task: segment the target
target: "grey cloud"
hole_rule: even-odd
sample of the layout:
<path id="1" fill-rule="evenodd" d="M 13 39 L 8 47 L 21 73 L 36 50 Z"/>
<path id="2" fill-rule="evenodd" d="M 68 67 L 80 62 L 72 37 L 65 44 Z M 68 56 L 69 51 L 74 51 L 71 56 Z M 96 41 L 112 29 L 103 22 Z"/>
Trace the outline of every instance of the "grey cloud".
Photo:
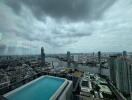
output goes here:
<path id="1" fill-rule="evenodd" d="M 79 30 L 79 28 L 71 28 L 70 26 L 70 29 L 66 29 L 64 26 L 62 30 L 62 27 L 60 29 L 61 29 L 60 31 L 58 27 L 58 29 L 56 29 L 56 28 L 52 30 L 52 33 L 55 34 L 56 39 L 57 38 L 74 38 L 72 39 L 78 38 L 87 37 L 92 35 L 94 33 L 90 32 L 88 32 L 90 31 L 86 29 L 82 30 Z"/>
<path id="2" fill-rule="evenodd" d="M 5 45 L 0 45 L 0 55 L 10 54 L 8 53 L 13 54 L 14 54 L 15 50 L 15 48 L 13 47 L 9 47 Z"/>
<path id="3" fill-rule="evenodd" d="M 6 0 L 7 5 L 9 5 L 15 12 L 19 12 L 21 8 L 21 5 L 24 4 L 28 6 L 32 11 L 34 15 L 38 18 L 40 18 L 44 16 L 51 16 L 53 18 L 57 19 L 61 19 L 65 18 L 71 20 L 86 20 L 97 19 L 101 17 L 104 11 L 112 5 L 116 0 Z"/>
<path id="4" fill-rule="evenodd" d="M 77 41 L 73 40 L 69 40 L 65 39 L 65 40 L 60 39 L 60 36 L 59 38 L 55 38 L 47 37 L 49 38 L 45 38 L 44 41 L 46 43 L 54 48 L 54 49 L 57 48 L 63 47 L 69 44 L 75 43 Z M 58 41 L 58 39 L 59 39 L 59 40 Z"/>
<path id="5" fill-rule="evenodd" d="M 5 0 L 6 4 L 12 8 L 16 14 L 20 14 L 19 13 L 21 9 L 21 1 L 17 0 Z"/>
<path id="6" fill-rule="evenodd" d="M 4 54 L 5 48 L 6 50 L 6 45 L 0 45 L 0 55 Z"/>
<path id="7" fill-rule="evenodd" d="M 59 52 L 65 50 L 77 50 L 78 48 L 85 49 L 90 51 L 98 49 L 105 50 L 105 48 L 109 49 L 112 45 L 116 41 L 118 41 L 116 45 L 115 50 L 119 50 L 123 42 L 124 47 L 131 43 L 131 20 L 131 11 L 132 13 L 131 5 L 128 6 L 129 2 L 125 0 L 4 0 L 0 5 L 0 40 L 1 38 L 0 45 L 0 52 L 5 53 L 9 52 L 13 54 L 17 52 L 20 54 L 26 52 L 31 48 L 36 50 L 43 45 L 49 51 L 54 52 Z M 129 12 L 125 11 L 129 8 Z M 41 17 L 45 20 L 40 20 Z M 121 15 L 123 11 L 125 14 Z M 122 5 L 123 7 L 119 9 Z M 130 46 L 129 50 L 132 48 Z M 86 48 L 91 48 L 89 49 Z"/>
<path id="8" fill-rule="evenodd" d="M 32 51 L 30 49 L 22 47 L 18 47 L 8 46 L 5 45 L 4 47 L 0 46 L 0 55 L 9 55 L 22 54 L 20 55 L 25 54 L 25 55 L 28 54 L 33 54 L 29 51 Z"/>
<path id="9" fill-rule="evenodd" d="M 76 39 L 80 38 L 90 36 L 93 34 L 91 33 L 69 33 L 67 34 L 63 34 L 55 36 L 55 37 L 60 38 L 70 38 L 75 39 L 78 38 Z"/>

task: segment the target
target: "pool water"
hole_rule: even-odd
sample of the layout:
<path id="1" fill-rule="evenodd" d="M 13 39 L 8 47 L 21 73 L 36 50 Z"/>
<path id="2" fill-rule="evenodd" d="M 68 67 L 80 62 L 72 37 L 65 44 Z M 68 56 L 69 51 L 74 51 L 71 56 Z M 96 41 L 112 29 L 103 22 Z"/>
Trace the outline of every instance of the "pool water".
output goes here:
<path id="1" fill-rule="evenodd" d="M 57 78 L 46 76 L 44 77 L 43 77 L 36 81 L 32 83 L 17 91 L 6 96 L 7 99 L 10 100 L 49 100 L 53 95 L 59 88 L 64 82 L 66 80 Z"/>

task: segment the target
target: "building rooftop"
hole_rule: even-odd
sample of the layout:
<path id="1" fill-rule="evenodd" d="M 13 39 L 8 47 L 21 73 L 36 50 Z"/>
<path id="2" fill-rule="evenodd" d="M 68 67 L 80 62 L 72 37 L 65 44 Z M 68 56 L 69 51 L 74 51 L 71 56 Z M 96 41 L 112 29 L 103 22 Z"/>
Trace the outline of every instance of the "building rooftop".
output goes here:
<path id="1" fill-rule="evenodd" d="M 99 85 L 100 89 L 100 91 L 105 93 L 108 94 L 112 95 L 112 93 L 108 86 L 106 85 Z"/>
<path id="2" fill-rule="evenodd" d="M 73 76 L 78 77 L 82 77 L 83 73 L 79 71 L 74 71 L 76 72 L 72 73 Z"/>

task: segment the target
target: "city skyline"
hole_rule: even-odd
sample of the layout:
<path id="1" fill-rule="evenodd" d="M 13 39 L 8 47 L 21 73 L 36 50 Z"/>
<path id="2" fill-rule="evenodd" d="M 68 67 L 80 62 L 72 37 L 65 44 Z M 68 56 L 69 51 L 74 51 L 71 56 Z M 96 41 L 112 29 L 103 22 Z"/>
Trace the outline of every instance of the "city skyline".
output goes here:
<path id="1" fill-rule="evenodd" d="M 0 54 L 38 54 L 40 53 L 40 49 L 43 45 L 46 53 L 52 53 L 50 54 L 59 53 L 66 53 L 68 50 L 72 53 L 81 53 L 96 52 L 100 51 L 105 52 L 121 52 L 125 49 L 126 51 L 131 52 L 132 48 L 130 43 L 132 42 L 132 21 L 131 17 L 132 9 L 132 4 L 131 0 L 73 0 L 36 0 L 38 1 L 30 0 L 1 0 L 0 3 L 0 43 Z"/>

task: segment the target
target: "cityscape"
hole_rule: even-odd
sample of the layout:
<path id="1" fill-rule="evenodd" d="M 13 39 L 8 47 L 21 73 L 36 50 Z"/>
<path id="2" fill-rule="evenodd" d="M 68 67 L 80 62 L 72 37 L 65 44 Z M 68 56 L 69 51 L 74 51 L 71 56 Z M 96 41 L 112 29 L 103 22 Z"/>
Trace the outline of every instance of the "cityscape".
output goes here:
<path id="1" fill-rule="evenodd" d="M 56 77 L 66 78 L 72 82 L 72 88 L 70 89 L 71 93 L 71 94 L 66 95 L 71 97 L 65 97 L 69 99 L 63 99 L 66 100 L 91 100 L 95 99 L 100 100 L 126 100 L 131 98 L 132 76 L 132 65 L 131 61 L 132 57 L 132 53 L 126 53 L 128 52 L 124 51 L 121 53 L 103 53 L 100 51 L 96 53 L 84 53 L 86 54 L 80 53 L 72 53 L 69 51 L 65 54 L 45 54 L 44 50 L 43 46 L 40 51 L 40 55 L 25 55 L 1 56 L 0 59 L 0 91 L 1 95 L 13 90 L 39 77 L 44 75 L 48 75 Z M 7 99 L 3 99 L 1 100 L 5 100 Z"/>
<path id="2" fill-rule="evenodd" d="M 132 4 L 131 0 L 61 0 L 11 0 L 1 0 L 0 3 L 0 100 L 132 100 L 132 48 L 131 44 L 132 40 L 132 21 L 131 17 L 132 11 Z"/>

